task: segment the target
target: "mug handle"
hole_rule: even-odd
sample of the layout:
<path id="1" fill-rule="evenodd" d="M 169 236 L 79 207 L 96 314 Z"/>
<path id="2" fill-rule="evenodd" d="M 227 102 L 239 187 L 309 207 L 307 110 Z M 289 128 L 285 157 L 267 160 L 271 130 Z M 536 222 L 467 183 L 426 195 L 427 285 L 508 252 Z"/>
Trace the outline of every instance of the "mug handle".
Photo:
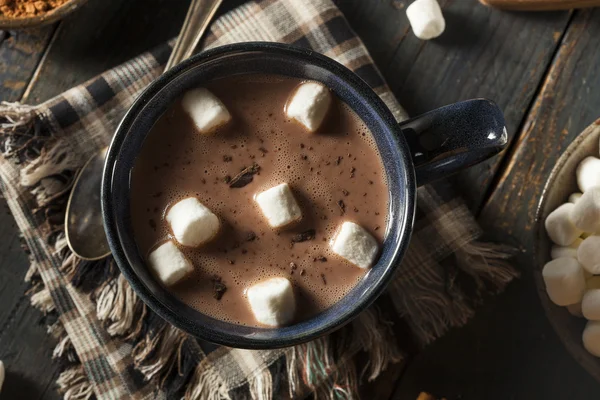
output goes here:
<path id="1" fill-rule="evenodd" d="M 421 186 L 430 182 L 450 175 L 487 159 L 497 154 L 505 148 L 508 140 L 503 113 L 495 103 L 486 99 L 473 99 L 446 106 L 426 113 L 403 122 L 399 124 L 408 143 L 415 168 L 417 185 Z"/>

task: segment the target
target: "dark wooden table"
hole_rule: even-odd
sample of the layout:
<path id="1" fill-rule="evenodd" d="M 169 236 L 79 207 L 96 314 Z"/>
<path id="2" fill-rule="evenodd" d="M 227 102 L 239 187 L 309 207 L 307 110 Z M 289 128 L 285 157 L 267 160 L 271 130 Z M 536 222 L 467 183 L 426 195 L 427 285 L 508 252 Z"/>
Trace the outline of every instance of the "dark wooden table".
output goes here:
<path id="1" fill-rule="evenodd" d="M 411 32 L 404 11 L 410 0 L 340 0 L 336 1 L 366 45 L 399 100 L 412 116 L 452 102 L 480 96 L 494 99 L 505 111 L 511 141 L 508 151 L 488 162 L 467 171 L 454 178 L 469 205 L 493 237 L 515 244 L 522 250 L 515 261 L 524 275 L 502 295 L 487 302 L 465 328 L 456 329 L 411 359 L 407 367 L 392 368 L 368 388 L 369 398 L 414 399 L 422 389 L 453 399 L 589 399 L 600 394 L 600 386 L 570 357 L 551 328 L 537 298 L 532 277 L 533 216 L 543 183 L 559 154 L 579 132 L 600 115 L 600 9 L 570 12 L 526 13 L 501 12 L 481 6 L 474 0 L 441 0 L 448 26 L 442 38 L 431 42 L 418 41 Z M 0 100 L 37 104 L 176 35 L 187 8 L 188 0 L 90 0 L 89 4 L 59 24 L 31 31 L 0 32 Z M 19 247 L 17 231 L 10 214 L 0 213 L 0 357 L 9 367 L 2 399 L 58 399 L 53 386 L 59 370 L 50 359 L 54 343 L 45 333 L 40 313 L 30 308 L 23 279 L 29 263 Z M 227 9 L 241 1 L 227 0 Z"/>

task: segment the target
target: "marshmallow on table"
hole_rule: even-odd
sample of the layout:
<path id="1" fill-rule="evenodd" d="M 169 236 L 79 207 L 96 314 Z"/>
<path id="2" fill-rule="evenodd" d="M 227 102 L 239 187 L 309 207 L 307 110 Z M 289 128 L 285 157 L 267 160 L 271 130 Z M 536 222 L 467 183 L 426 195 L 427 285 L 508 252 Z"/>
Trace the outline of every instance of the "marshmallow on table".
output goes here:
<path id="1" fill-rule="evenodd" d="M 255 200 L 269 224 L 273 228 L 280 228 L 302 219 L 302 212 L 293 194 L 291 189 L 287 183 L 283 183 L 259 193 L 255 196 Z"/>
<path id="2" fill-rule="evenodd" d="M 574 204 L 581 198 L 582 194 L 583 193 L 578 192 L 574 192 L 576 193 L 573 193 L 569 196 L 568 201 L 569 203 L 573 203 Z"/>
<path id="3" fill-rule="evenodd" d="M 214 132 L 217 128 L 226 124 L 231 120 L 231 116 L 229 112 L 222 102 L 213 94 L 208 90 L 204 88 L 198 88 L 187 91 L 183 97 L 182 102 L 183 109 L 189 114 L 198 130 L 203 134 L 209 134 Z"/>
<path id="4" fill-rule="evenodd" d="M 593 233 L 600 232 L 600 187 L 593 187 L 586 191 L 574 205 L 571 210 L 571 219 L 577 228 L 585 232 L 591 232 Z"/>
<path id="5" fill-rule="evenodd" d="M 582 312 L 584 317 L 589 320 L 593 320 L 597 321 L 600 320 L 600 289 L 591 289 L 586 291 L 584 295 L 581 303 L 582 307 Z"/>
<path id="6" fill-rule="evenodd" d="M 571 244 L 567 246 L 562 246 L 554 245 L 551 250 L 551 258 L 554 259 L 562 257 L 568 257 L 577 258 L 577 252 L 578 248 L 584 239 L 578 238 Z"/>
<path id="7" fill-rule="evenodd" d="M 592 274 L 600 274 L 600 236 L 591 236 L 583 240 L 578 249 L 577 259 L 588 272 Z"/>
<path id="8" fill-rule="evenodd" d="M 160 281 L 166 285 L 173 285 L 194 270 L 193 266 L 189 259 L 185 256 L 173 242 L 174 241 L 169 240 L 150 253 L 148 260 L 151 268 Z"/>
<path id="9" fill-rule="evenodd" d="M 274 277 L 256 284 L 247 289 L 247 295 L 250 306 L 256 320 L 260 323 L 269 326 L 275 327 L 285 325 L 292 321 L 296 308 L 293 287 L 288 279 L 281 277 Z"/>
<path id="10" fill-rule="evenodd" d="M 585 289 L 585 280 L 582 267 L 576 259 L 565 257 L 550 261 L 543 267 L 542 274 L 546 287 L 547 293 L 552 302 L 560 306 L 565 306 L 577 303 L 582 300 Z"/>
<path id="11" fill-rule="evenodd" d="M 596 186 L 600 186 L 600 159 L 590 156 L 584 159 L 578 166 L 576 170 L 577 183 L 580 190 L 585 193 L 588 190 Z"/>
<path id="12" fill-rule="evenodd" d="M 545 221 L 545 227 L 548 235 L 553 242 L 562 246 L 567 246 L 571 244 L 581 235 L 582 231 L 575 226 L 571 218 L 571 213 L 575 206 L 573 203 L 567 203 L 562 205 L 549 214 Z"/>
<path id="13" fill-rule="evenodd" d="M 342 224 L 330 245 L 333 252 L 355 265 L 363 269 L 368 268 L 373 264 L 378 252 L 378 244 L 376 240 L 372 235 L 359 225 L 352 222 L 347 221 Z"/>
<path id="14" fill-rule="evenodd" d="M 414 33 L 419 39 L 427 40 L 435 38 L 441 35 L 445 29 L 445 21 L 440 6 L 436 0 L 416 0 L 406 8 L 406 13 Z"/>
<path id="15" fill-rule="evenodd" d="M 597 357 L 600 357 L 600 321 L 588 321 L 585 328 L 583 332 L 582 339 L 584 347 L 588 352 Z"/>
<path id="16" fill-rule="evenodd" d="M 304 126 L 309 132 L 315 132 L 319 127 L 325 118 L 330 106 L 332 100 L 332 96 L 329 89 L 320 83 L 314 82 L 304 82 L 296 90 L 287 105 L 286 109 L 286 113 L 288 117 L 295 120 Z"/>
<path id="17" fill-rule="evenodd" d="M 218 233 L 220 226 L 219 218 L 206 207 L 196 198 L 192 197 L 181 200 L 170 208 L 166 215 L 166 219 L 169 223 L 175 237 L 180 244 L 191 247 L 197 247 L 213 239 Z"/>

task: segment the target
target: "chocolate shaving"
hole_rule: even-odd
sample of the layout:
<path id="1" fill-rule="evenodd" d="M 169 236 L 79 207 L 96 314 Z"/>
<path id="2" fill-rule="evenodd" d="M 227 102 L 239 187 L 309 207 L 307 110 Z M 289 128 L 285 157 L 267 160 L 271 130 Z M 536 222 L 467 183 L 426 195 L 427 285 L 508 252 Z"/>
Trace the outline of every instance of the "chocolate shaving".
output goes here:
<path id="1" fill-rule="evenodd" d="M 228 184 L 231 182 L 231 177 L 228 175 L 226 175 L 223 180 L 224 180 L 225 183 Z"/>
<path id="2" fill-rule="evenodd" d="M 260 168 L 258 164 L 254 163 L 250 166 L 245 168 L 237 175 L 233 178 L 231 180 L 229 183 L 230 188 L 241 188 L 247 185 L 253 181 L 253 176 L 259 172 Z"/>
<path id="3" fill-rule="evenodd" d="M 343 200 L 338 200 L 337 204 L 340 209 L 341 213 L 341 215 L 344 215 L 345 211 L 345 204 Z"/>
<path id="4" fill-rule="evenodd" d="M 348 196 L 349 194 L 349 192 L 347 190 L 343 189 L 342 192 L 344 195 L 344 196 Z"/>
<path id="5" fill-rule="evenodd" d="M 356 169 L 355 167 L 352 167 L 350 173 L 350 177 L 353 178 L 354 178 Z"/>
<path id="6" fill-rule="evenodd" d="M 237 149 L 237 145 L 235 144 L 234 144 L 229 147 L 232 149 Z"/>
<path id="7" fill-rule="evenodd" d="M 211 278 L 211 280 L 213 284 L 213 297 L 217 300 L 221 300 L 224 294 L 227 290 L 226 286 L 223 282 L 221 277 L 220 277 L 216 275 Z"/>
<path id="8" fill-rule="evenodd" d="M 255 240 L 257 238 L 256 234 L 252 231 L 251 231 L 247 233 L 246 237 L 246 241 L 250 242 Z"/>
<path id="9" fill-rule="evenodd" d="M 259 151 L 263 153 L 264 155 L 264 153 L 268 153 L 268 150 L 263 147 L 259 147 Z"/>
<path id="10" fill-rule="evenodd" d="M 321 274 L 321 278 L 322 280 L 324 285 L 327 285 L 327 283 L 325 275 L 323 273 Z"/>
<path id="11" fill-rule="evenodd" d="M 315 261 L 323 262 L 327 262 L 327 258 L 323 256 L 320 256 L 316 257 L 312 260 L 314 261 L 317 262 Z"/>
<path id="12" fill-rule="evenodd" d="M 297 269 L 297 265 L 293 262 L 290 262 L 290 267 L 292 270 L 296 270 Z"/>
<path id="13" fill-rule="evenodd" d="M 300 275 L 303 276 L 306 274 L 306 270 L 304 269 L 303 268 L 300 272 Z"/>
<path id="14" fill-rule="evenodd" d="M 341 162 L 343 158 L 342 156 L 338 156 L 335 162 L 336 165 L 340 165 Z"/>
<path id="15" fill-rule="evenodd" d="M 373 229 L 375 229 L 375 231 L 379 230 L 380 228 L 381 227 L 377 226 Z"/>
<path id="16" fill-rule="evenodd" d="M 223 155 L 223 161 L 226 162 L 231 162 L 232 160 L 232 156 L 227 155 Z"/>
<path id="17" fill-rule="evenodd" d="M 291 238 L 292 244 L 306 241 L 311 240 L 315 238 L 315 233 L 316 233 L 314 229 L 310 229 L 306 231 L 295 235 Z"/>
<path id="18" fill-rule="evenodd" d="M 228 263 L 231 265 L 234 265 L 235 263 L 235 261 L 231 259 L 228 259 Z"/>

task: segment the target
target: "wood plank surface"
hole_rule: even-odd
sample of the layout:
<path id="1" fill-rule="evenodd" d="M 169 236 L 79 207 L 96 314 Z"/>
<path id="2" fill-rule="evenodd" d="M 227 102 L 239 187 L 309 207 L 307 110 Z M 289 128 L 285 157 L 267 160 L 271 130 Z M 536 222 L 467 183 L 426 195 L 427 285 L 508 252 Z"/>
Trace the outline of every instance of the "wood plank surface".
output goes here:
<path id="1" fill-rule="evenodd" d="M 12 217 L 9 213 L 4 198 L 0 200 L 0 359 L 4 362 L 6 370 L 6 379 L 0 399 L 60 399 L 54 388 L 54 384 L 60 369 L 51 360 L 52 350 L 56 344 L 54 339 L 48 336 L 42 320 L 43 314 L 30 306 L 29 297 L 25 293 L 29 286 L 23 279 L 30 263 L 20 246 L 17 228 Z M 21 98 L 44 53 L 46 47 L 55 29 L 55 25 L 43 28 L 26 31 L 0 31 L 0 101 L 17 101 Z"/>
<path id="2" fill-rule="evenodd" d="M 545 181 L 558 156 L 582 130 L 600 116 L 600 65 L 597 50 L 600 44 L 600 9 L 576 12 L 572 21 L 516 140 L 496 186 L 484 208 L 480 219 L 485 228 L 498 240 L 510 241 L 522 249 L 515 262 L 523 274 L 521 279 L 511 284 L 506 293 L 492 301 L 463 329 L 453 331 L 414 359 L 403 378 L 394 399 L 412 399 L 419 390 L 428 390 L 452 399 L 459 395 L 464 399 L 590 399 L 600 395 L 600 386 L 568 353 L 550 326 L 540 303 L 532 277 L 534 258 L 533 250 L 535 210 Z"/>
<path id="3" fill-rule="evenodd" d="M 513 139 L 532 100 L 539 82 L 543 76 L 569 19 L 568 12 L 540 13 L 510 13 L 483 6 L 475 0 L 440 0 L 446 20 L 446 32 L 436 40 L 422 41 L 416 38 L 412 32 L 405 14 L 409 0 L 381 1 L 340 1 L 338 4 L 366 45 L 396 96 L 409 113 L 414 116 L 447 104 L 476 97 L 486 97 L 494 100 L 504 110 L 509 134 Z M 454 180 L 472 210 L 478 210 L 484 199 L 501 160 L 499 156 L 457 175 Z"/>

